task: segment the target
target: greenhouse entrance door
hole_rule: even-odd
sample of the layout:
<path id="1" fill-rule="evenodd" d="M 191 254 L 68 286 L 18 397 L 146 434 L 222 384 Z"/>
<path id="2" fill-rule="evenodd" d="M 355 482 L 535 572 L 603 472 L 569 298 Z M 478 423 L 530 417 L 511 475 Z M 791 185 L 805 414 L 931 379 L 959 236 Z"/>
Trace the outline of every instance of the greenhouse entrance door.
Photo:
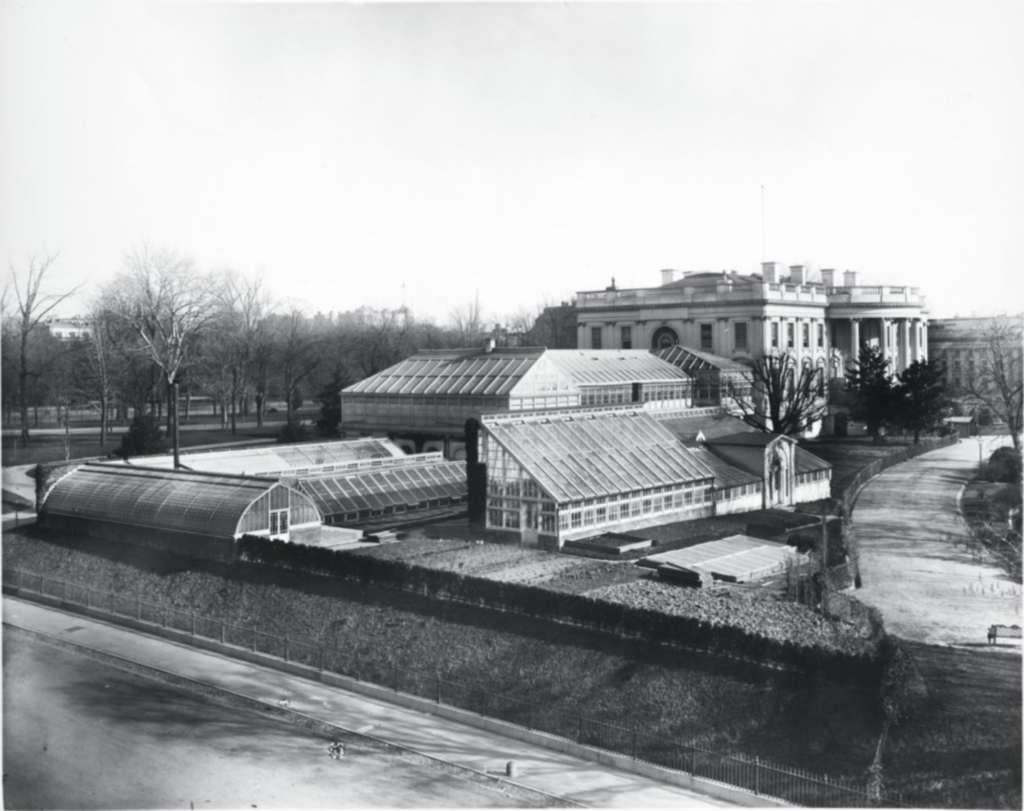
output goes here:
<path id="1" fill-rule="evenodd" d="M 270 530 L 269 535 L 271 539 L 277 539 L 287 541 L 289 540 L 288 530 L 289 526 L 289 508 L 274 510 L 270 510 Z"/>
<path id="2" fill-rule="evenodd" d="M 526 501 L 523 506 L 522 525 L 521 537 L 523 545 L 535 546 L 538 544 L 539 510 L 539 506 L 532 502 Z"/>

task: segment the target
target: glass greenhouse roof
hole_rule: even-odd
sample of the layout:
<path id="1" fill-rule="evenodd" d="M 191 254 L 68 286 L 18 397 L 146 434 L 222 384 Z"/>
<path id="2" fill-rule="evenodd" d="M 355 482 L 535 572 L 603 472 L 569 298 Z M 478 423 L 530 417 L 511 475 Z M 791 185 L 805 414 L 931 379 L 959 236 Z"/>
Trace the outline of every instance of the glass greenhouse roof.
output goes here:
<path id="1" fill-rule="evenodd" d="M 345 394 L 429 395 L 486 395 L 503 396 L 512 393 L 541 357 L 576 386 L 612 385 L 639 382 L 671 382 L 690 379 L 684 372 L 644 350 L 549 350 L 542 348 L 511 348 L 491 350 L 451 350 L 422 352 L 344 390 Z"/>
<path id="2" fill-rule="evenodd" d="M 656 354 L 658 358 L 692 375 L 702 371 L 716 370 L 722 373 L 734 373 L 749 376 L 751 368 L 737 361 L 687 347 L 676 345 L 663 349 Z"/>
<path id="3" fill-rule="evenodd" d="M 544 348 L 518 348 L 514 349 L 496 349 L 488 353 L 481 349 L 424 351 L 345 389 L 344 394 L 439 395 L 507 395 L 544 352 Z"/>
<path id="4" fill-rule="evenodd" d="M 749 426 L 741 420 L 723 411 L 711 413 L 689 415 L 685 412 L 654 413 L 655 419 L 682 441 L 689 444 L 702 434 L 707 440 L 740 432 L 752 432 L 761 433 L 756 428 Z"/>
<path id="5" fill-rule="evenodd" d="M 610 409 L 599 411 L 580 410 L 565 414 L 530 417 L 504 415 L 483 418 L 483 424 L 494 440 L 504 447 L 555 500 L 561 503 L 594 497 L 608 496 L 667 485 L 713 478 L 713 471 L 647 413 L 633 409 Z"/>
<path id="6" fill-rule="evenodd" d="M 379 469 L 344 475 L 322 476 L 303 480 L 296 486 L 315 502 L 322 515 L 333 515 L 368 510 L 380 510 L 390 506 L 414 506 L 423 502 L 446 497 L 461 498 L 467 494 L 467 483 L 464 462 L 442 462 L 437 464 Z"/>
<path id="7" fill-rule="evenodd" d="M 242 515 L 253 502 L 272 488 L 285 486 L 271 480 L 110 465 L 87 465 L 75 470 L 57 482 L 47 496 L 42 509 L 53 514 L 223 537 L 234 537 Z"/>
<path id="8" fill-rule="evenodd" d="M 295 445 L 276 445 L 247 449 L 184 453 L 180 455 L 181 465 L 193 471 L 251 476 L 290 473 L 305 469 L 315 469 L 333 465 L 342 465 L 365 460 L 382 459 L 404 456 L 400 448 L 384 438 L 366 438 L 357 440 Z M 149 467 L 173 469 L 173 457 L 164 455 L 157 457 L 144 457 L 126 465 L 139 464 Z M 103 464 L 125 465 L 123 462 Z"/>
<path id="9" fill-rule="evenodd" d="M 558 370 L 568 375 L 580 386 L 623 384 L 637 382 L 670 382 L 690 379 L 685 373 L 646 350 L 547 350 L 544 357 L 554 363 Z"/>

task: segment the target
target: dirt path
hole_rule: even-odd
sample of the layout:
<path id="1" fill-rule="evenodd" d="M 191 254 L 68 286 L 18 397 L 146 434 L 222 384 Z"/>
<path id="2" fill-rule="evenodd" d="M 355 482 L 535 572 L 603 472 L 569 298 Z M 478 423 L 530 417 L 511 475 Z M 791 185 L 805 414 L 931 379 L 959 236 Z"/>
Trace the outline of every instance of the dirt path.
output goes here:
<path id="1" fill-rule="evenodd" d="M 956 445 L 931 452 L 886 471 L 868 484 L 861 493 L 853 513 L 863 587 L 855 593 L 858 599 L 881 610 L 887 630 L 908 640 L 930 644 L 959 645 L 985 645 L 987 627 L 993 624 L 1021 625 L 1021 587 L 991 562 L 975 560 L 963 544 L 956 543 L 967 532 L 958 510 L 959 493 L 977 468 L 979 453 L 977 441 L 966 440 Z M 991 438 L 982 449 L 986 457 L 999 445 L 999 438 Z M 1001 643 L 1000 649 L 1020 651 L 1020 643 Z"/>

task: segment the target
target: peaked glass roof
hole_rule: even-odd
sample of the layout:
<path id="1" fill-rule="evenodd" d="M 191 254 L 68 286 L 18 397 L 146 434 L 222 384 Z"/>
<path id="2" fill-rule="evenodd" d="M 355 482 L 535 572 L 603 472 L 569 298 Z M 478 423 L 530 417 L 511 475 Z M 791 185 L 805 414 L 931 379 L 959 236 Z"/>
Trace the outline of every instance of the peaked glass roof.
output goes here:
<path id="1" fill-rule="evenodd" d="M 106 465 L 87 465 L 75 470 L 57 482 L 46 497 L 42 510 L 54 514 L 222 537 L 233 537 L 244 512 L 257 498 L 280 484 L 271 480 L 231 476 Z"/>
<path id="2" fill-rule="evenodd" d="M 497 349 L 487 352 L 481 349 L 445 350 L 421 352 L 343 390 L 347 394 L 460 395 L 507 395 L 544 352 L 544 348 L 522 348 L 518 349 Z"/>
<path id="3" fill-rule="evenodd" d="M 389 506 L 413 506 L 422 502 L 444 497 L 460 498 L 468 494 L 464 462 L 442 462 L 437 464 L 373 470 L 345 475 L 330 475 L 302 480 L 297 487 L 315 502 L 322 515 L 332 515 L 366 510 L 379 510 Z"/>
<path id="4" fill-rule="evenodd" d="M 538 418 L 512 419 L 507 418 L 483 419 L 486 429 L 556 501 L 562 502 L 610 495 L 666 485 L 713 478 L 713 471 L 645 412 L 633 410 L 613 410 L 600 412 L 581 411 Z"/>
<path id="5" fill-rule="evenodd" d="M 657 353 L 657 357 L 688 373 L 693 374 L 703 371 L 716 370 L 720 372 L 728 372 L 750 374 L 750 367 L 736 361 L 710 353 L 679 345 L 675 345 L 661 350 Z"/>
<path id="6" fill-rule="evenodd" d="M 554 363 L 559 370 L 568 375 L 580 386 L 640 382 L 668 382 L 690 379 L 683 372 L 646 350 L 567 350 L 547 350 L 544 357 Z"/>

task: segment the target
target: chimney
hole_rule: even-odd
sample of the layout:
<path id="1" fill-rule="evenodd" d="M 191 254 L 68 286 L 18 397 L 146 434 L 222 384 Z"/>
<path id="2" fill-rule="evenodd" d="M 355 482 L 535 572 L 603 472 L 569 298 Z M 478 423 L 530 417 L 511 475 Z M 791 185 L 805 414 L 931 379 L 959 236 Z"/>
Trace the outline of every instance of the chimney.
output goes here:
<path id="1" fill-rule="evenodd" d="M 835 286 L 834 282 L 835 278 L 835 269 L 824 269 L 821 271 L 822 283 L 825 287 L 830 288 Z"/>
<path id="2" fill-rule="evenodd" d="M 662 279 L 661 285 L 666 285 L 674 281 L 676 272 L 674 269 L 664 269 L 661 271 Z"/>
<path id="3" fill-rule="evenodd" d="M 777 280 L 775 262 L 762 262 L 762 273 L 763 281 L 767 283 L 775 283 Z"/>
<path id="4" fill-rule="evenodd" d="M 495 340 L 493 337 L 489 337 L 485 342 L 484 347 L 484 352 L 488 354 L 492 353 L 495 348 Z"/>
<path id="5" fill-rule="evenodd" d="M 790 266 L 790 283 L 797 285 L 801 285 L 805 284 L 805 269 L 803 265 Z"/>
<path id="6" fill-rule="evenodd" d="M 849 287 L 857 287 L 857 272 L 848 270 L 843 273 L 844 281 L 844 286 Z"/>

